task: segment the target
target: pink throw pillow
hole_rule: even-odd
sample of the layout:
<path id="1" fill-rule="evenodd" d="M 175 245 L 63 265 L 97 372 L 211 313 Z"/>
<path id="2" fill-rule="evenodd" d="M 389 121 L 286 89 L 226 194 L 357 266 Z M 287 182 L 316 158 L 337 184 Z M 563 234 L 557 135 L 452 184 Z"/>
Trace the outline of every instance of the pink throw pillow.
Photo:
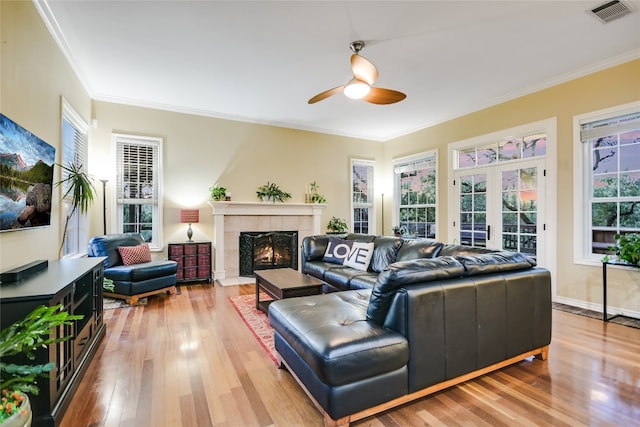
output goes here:
<path id="1" fill-rule="evenodd" d="M 122 246 L 117 248 L 122 258 L 124 265 L 129 265 L 138 264 L 151 261 L 151 257 L 149 247 L 147 243 L 135 246 Z"/>

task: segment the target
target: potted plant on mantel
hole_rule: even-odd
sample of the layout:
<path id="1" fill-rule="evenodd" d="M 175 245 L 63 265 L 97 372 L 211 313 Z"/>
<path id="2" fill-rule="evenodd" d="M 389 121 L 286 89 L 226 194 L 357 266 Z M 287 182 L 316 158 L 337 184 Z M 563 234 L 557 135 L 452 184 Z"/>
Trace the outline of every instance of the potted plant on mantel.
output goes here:
<path id="1" fill-rule="evenodd" d="M 59 250 L 59 258 L 61 258 L 64 245 L 67 235 L 69 222 L 78 208 L 82 215 L 87 212 L 94 199 L 95 188 L 90 177 L 84 171 L 82 165 L 77 165 L 71 162 L 67 165 L 58 164 L 63 170 L 63 177 L 66 171 L 66 176 L 54 185 L 58 186 L 68 186 L 66 191 L 62 197 L 63 201 L 70 196 L 71 209 L 66 216 L 63 233 L 63 238 Z"/>
<path id="2" fill-rule="evenodd" d="M 215 201 L 220 201 L 225 200 L 226 196 L 226 191 L 228 190 L 224 187 L 217 185 L 215 185 L 209 188 L 211 199 Z"/>
<path id="3" fill-rule="evenodd" d="M 5 427 L 21 426 L 31 426 L 31 408 L 26 392 L 38 396 L 39 390 L 37 383 L 37 377 L 47 377 L 54 367 L 54 363 L 38 364 L 23 364 L 9 363 L 7 357 L 23 356 L 21 359 L 34 360 L 36 349 L 68 340 L 71 336 L 51 338 L 51 329 L 61 325 L 72 325 L 74 321 L 82 319 L 83 315 L 70 315 L 64 311 L 60 311 L 61 305 L 51 307 L 39 306 L 25 317 L 0 331 L 0 387 L 2 403 L 0 407 L 0 426 Z M 20 359 L 14 360 L 20 363 Z"/>
<path id="4" fill-rule="evenodd" d="M 291 194 L 280 189 L 278 185 L 274 183 L 267 182 L 267 184 L 261 186 L 257 189 L 256 193 L 258 198 L 260 198 L 264 203 L 269 202 L 273 203 L 278 202 L 283 202 L 291 198 L 292 196 Z"/>

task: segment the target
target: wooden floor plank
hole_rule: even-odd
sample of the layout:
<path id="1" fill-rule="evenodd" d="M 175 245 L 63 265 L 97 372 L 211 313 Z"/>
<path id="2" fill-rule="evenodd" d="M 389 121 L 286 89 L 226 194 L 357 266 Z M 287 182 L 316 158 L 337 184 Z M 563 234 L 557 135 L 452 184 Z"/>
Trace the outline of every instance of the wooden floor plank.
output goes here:
<path id="1" fill-rule="evenodd" d="M 61 427 L 91 426 L 174 427 L 200 426 L 231 427 L 301 426 L 318 427 L 323 425 L 322 417 L 288 372 L 277 369 L 228 300 L 230 296 L 254 293 L 255 285 L 225 287 L 208 284 L 179 285 L 177 294 L 150 296 L 146 305 L 105 310 L 107 333 L 62 420 Z M 405 405 L 353 423 L 354 427 L 390 427 L 414 425 L 449 426 L 572 425 L 637 425 L 640 418 L 640 330 L 553 310 L 553 338 L 547 361 L 530 359 Z"/>

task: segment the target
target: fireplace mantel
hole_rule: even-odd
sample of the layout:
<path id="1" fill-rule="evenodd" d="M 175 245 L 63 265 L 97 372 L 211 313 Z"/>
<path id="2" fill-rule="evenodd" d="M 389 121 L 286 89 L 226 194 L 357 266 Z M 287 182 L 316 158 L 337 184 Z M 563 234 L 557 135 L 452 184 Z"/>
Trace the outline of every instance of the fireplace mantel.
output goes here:
<path id="1" fill-rule="evenodd" d="M 214 278 L 218 280 L 237 278 L 239 270 L 238 266 L 239 250 L 239 237 L 240 231 L 267 231 L 298 230 L 300 240 L 309 235 L 321 234 L 321 216 L 327 204 L 293 203 L 272 203 L 221 201 L 209 201 L 214 218 L 214 244 L 215 248 L 214 267 Z"/>

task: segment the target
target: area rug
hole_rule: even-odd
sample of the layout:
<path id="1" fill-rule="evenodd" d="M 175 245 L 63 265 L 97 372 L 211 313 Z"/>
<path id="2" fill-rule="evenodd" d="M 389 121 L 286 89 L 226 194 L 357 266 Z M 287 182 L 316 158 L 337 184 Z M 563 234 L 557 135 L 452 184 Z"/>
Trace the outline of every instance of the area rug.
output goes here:
<path id="1" fill-rule="evenodd" d="M 568 312 L 574 314 L 592 318 L 602 320 L 602 313 L 595 311 L 555 302 L 552 302 L 552 308 L 561 311 Z M 626 317 L 616 317 L 608 322 L 622 325 L 640 329 L 640 320 Z"/>
<path id="2" fill-rule="evenodd" d="M 147 297 L 139 299 L 137 304 L 133 305 L 128 304 L 125 300 L 121 299 L 117 299 L 108 297 L 103 297 L 103 310 L 107 310 L 119 308 L 126 308 L 139 306 L 143 306 L 147 305 L 148 301 Z"/>
<path id="3" fill-rule="evenodd" d="M 271 359 L 277 364 L 277 355 L 274 343 L 273 330 L 270 326 L 268 320 L 268 316 L 260 310 L 256 310 L 255 305 L 255 294 L 248 294 L 228 297 L 231 303 L 235 308 L 245 323 Z M 260 297 L 260 302 L 269 298 L 266 295 Z"/>

